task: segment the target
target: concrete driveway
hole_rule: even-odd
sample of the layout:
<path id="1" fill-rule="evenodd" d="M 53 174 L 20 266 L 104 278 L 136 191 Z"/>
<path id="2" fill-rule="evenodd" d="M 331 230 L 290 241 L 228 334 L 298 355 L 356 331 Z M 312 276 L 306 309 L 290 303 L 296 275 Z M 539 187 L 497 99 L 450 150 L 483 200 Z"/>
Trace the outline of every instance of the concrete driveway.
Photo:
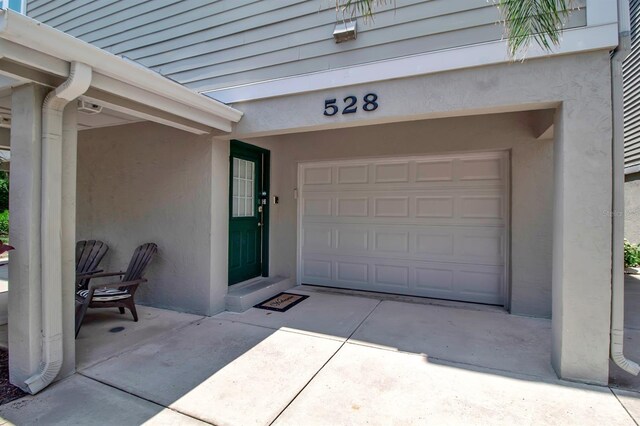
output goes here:
<path id="1" fill-rule="evenodd" d="M 311 296 L 285 313 L 252 309 L 242 314 L 225 313 L 209 318 L 194 317 L 190 321 L 96 363 L 83 363 L 88 367 L 39 394 L 0 407 L 0 417 L 16 424 L 172 424 L 209 423 L 219 425 L 277 424 L 306 425 L 348 424 L 520 424 L 633 425 L 640 416 L 640 403 L 636 393 L 558 381 L 550 366 L 550 321 L 512 316 L 498 310 L 461 304 L 433 305 L 296 288 L 291 291 Z"/>

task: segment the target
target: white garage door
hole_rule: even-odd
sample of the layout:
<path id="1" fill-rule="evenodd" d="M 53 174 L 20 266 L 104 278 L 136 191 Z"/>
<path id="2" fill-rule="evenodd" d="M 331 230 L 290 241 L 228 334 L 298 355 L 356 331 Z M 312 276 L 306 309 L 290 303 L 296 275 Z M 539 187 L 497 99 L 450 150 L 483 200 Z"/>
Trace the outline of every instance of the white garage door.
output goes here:
<path id="1" fill-rule="evenodd" d="M 298 283 L 504 305 L 507 282 L 509 165 L 507 152 L 494 153 L 337 161 L 300 164 L 298 182 Z"/>

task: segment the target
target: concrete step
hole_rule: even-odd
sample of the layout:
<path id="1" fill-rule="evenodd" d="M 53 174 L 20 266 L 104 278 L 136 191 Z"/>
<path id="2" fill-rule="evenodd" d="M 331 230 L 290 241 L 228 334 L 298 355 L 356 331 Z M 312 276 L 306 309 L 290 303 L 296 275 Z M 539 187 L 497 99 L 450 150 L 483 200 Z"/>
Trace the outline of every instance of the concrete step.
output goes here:
<path id="1" fill-rule="evenodd" d="M 243 312 L 263 301 L 295 286 L 291 279 L 277 276 L 275 277 L 259 277 L 231 286 L 225 300 L 227 311 L 236 312 Z"/>

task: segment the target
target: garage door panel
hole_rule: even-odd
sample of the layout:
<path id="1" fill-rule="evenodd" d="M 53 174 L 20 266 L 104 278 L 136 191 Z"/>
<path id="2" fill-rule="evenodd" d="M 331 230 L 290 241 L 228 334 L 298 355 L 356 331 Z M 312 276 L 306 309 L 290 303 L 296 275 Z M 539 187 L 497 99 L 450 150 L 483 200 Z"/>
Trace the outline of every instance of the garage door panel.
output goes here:
<path id="1" fill-rule="evenodd" d="M 410 217 L 409 204 L 410 197 L 408 196 L 399 197 L 383 196 L 373 196 L 373 216 L 377 218 L 406 218 Z"/>
<path id="2" fill-rule="evenodd" d="M 373 253 L 384 257 L 390 253 L 400 253 L 405 255 L 410 253 L 410 237 L 408 231 L 404 231 L 387 229 L 388 230 L 373 230 L 374 237 Z"/>
<path id="3" fill-rule="evenodd" d="M 300 283 L 499 304 L 503 302 L 506 285 L 506 262 L 508 246 L 508 156 L 504 153 L 481 153 L 483 154 L 344 161 L 301 165 L 299 190 L 300 202 Z"/>
<path id="4" fill-rule="evenodd" d="M 432 292 L 432 294 L 443 293 L 450 295 L 454 294 L 454 275 L 455 271 L 451 269 L 442 269 L 425 266 L 415 268 L 415 286 L 418 290 L 426 292 Z"/>
<path id="5" fill-rule="evenodd" d="M 400 162 L 395 162 L 381 163 L 373 165 L 374 171 L 374 183 L 386 183 L 409 182 L 409 161 L 402 161 Z"/>
<path id="6" fill-rule="evenodd" d="M 359 184 L 353 183 L 349 184 L 303 185 L 306 195 L 315 194 L 334 194 L 338 191 L 343 194 L 358 194 L 362 193 L 369 194 L 375 192 L 382 192 L 387 194 L 391 191 L 400 191 L 410 193 L 420 193 L 424 191 L 429 191 L 436 195 L 439 193 L 446 195 L 451 191 L 488 190 L 504 188 L 501 181 L 486 180 L 488 181 L 470 181 L 466 182 L 460 181 L 414 181 L 402 183 L 365 183 Z"/>
<path id="7" fill-rule="evenodd" d="M 317 217 L 312 221 L 302 219 L 301 226 L 311 226 L 317 224 L 327 224 L 349 226 L 355 226 L 365 224 L 369 226 L 387 226 L 391 223 L 395 226 L 410 226 L 415 228 L 424 226 L 425 221 L 420 218 L 386 217 L 374 218 L 370 217 L 344 217 L 329 216 L 325 217 Z M 482 218 L 478 219 L 474 218 L 470 219 L 466 224 L 462 224 L 457 221 L 447 220 L 449 219 L 432 218 L 429 222 L 429 226 L 439 226 L 443 227 L 450 226 L 473 226 L 489 228 L 503 228 L 507 219 L 492 219 Z"/>
<path id="8" fill-rule="evenodd" d="M 337 203 L 337 210 L 335 216 L 340 217 L 369 217 L 369 197 L 336 197 Z"/>
<path id="9" fill-rule="evenodd" d="M 410 267 L 404 266 L 384 264 L 373 264 L 374 274 L 374 285 L 400 287 L 406 289 L 408 289 L 410 285 Z"/>
<path id="10" fill-rule="evenodd" d="M 454 244 L 455 234 L 449 230 L 438 230 L 431 232 L 426 232 L 425 230 L 421 230 L 415 234 L 416 254 L 421 257 L 438 256 L 453 256 L 455 253 Z"/>
<path id="11" fill-rule="evenodd" d="M 440 183 L 445 182 L 450 182 L 454 180 L 453 167 L 453 160 L 449 159 L 445 160 L 416 161 L 415 170 L 415 178 L 416 182 L 436 182 Z"/>
<path id="12" fill-rule="evenodd" d="M 332 178 L 333 168 L 330 166 L 312 166 L 304 168 L 303 179 L 303 185 L 315 185 L 332 184 Z"/>
<path id="13" fill-rule="evenodd" d="M 369 182 L 369 164 L 356 164 L 352 165 L 339 166 L 335 167 L 336 178 L 336 183 L 340 185 L 357 184 L 365 184 Z"/>
<path id="14" fill-rule="evenodd" d="M 459 199 L 459 218 L 468 219 L 498 219 L 502 220 L 504 217 L 504 204 L 502 195 L 476 195 L 472 196 L 461 196 Z"/>
<path id="15" fill-rule="evenodd" d="M 354 252 L 366 253 L 369 248 L 369 229 L 354 229 L 344 228 L 342 229 L 338 228 L 333 231 L 335 234 L 337 243 L 335 248 L 337 252 L 341 252 L 350 253 Z M 335 250 L 330 250 L 326 252 L 332 252 Z"/>
<path id="16" fill-rule="evenodd" d="M 413 180 L 408 182 L 392 182 L 384 183 L 372 182 L 370 178 L 368 183 L 356 183 L 340 184 L 336 183 L 328 184 L 300 185 L 307 194 L 316 193 L 335 193 L 336 190 L 346 194 L 363 192 L 367 193 L 374 192 L 403 191 L 413 192 L 432 191 L 446 193 L 452 190 L 461 190 L 461 191 L 473 189 L 485 190 L 498 189 L 503 187 L 503 181 L 494 180 L 462 181 L 438 181 L 436 180 L 424 181 Z"/>
<path id="17" fill-rule="evenodd" d="M 304 259 L 302 262 L 302 267 L 303 275 L 307 281 L 311 281 L 319 283 L 324 283 L 328 282 L 333 278 L 332 269 L 332 261 L 328 260 L 308 259 Z"/>
<path id="18" fill-rule="evenodd" d="M 469 263 L 500 266 L 504 265 L 506 234 L 504 229 L 496 227 L 470 227 L 424 226 L 417 230 L 414 226 L 398 225 L 375 226 L 362 224 L 353 225 L 314 223 L 301 230 L 301 251 L 304 257 L 308 258 L 321 254 L 335 254 L 343 256 L 352 256 L 369 257 L 377 259 L 403 259 L 421 261 L 438 261 L 458 263 Z"/>
<path id="19" fill-rule="evenodd" d="M 332 164 L 305 164 L 301 184 L 310 186 L 358 184 L 387 184 L 415 182 L 444 184 L 449 183 L 469 184 L 472 180 L 476 184 L 491 184 L 483 181 L 504 181 L 507 166 L 501 153 L 492 154 L 480 153 L 461 156 L 454 155 L 448 156 L 421 157 L 401 159 L 376 159 L 363 162 L 357 160 L 343 161 Z"/>
<path id="20" fill-rule="evenodd" d="M 389 259 L 355 258 L 345 261 L 341 257 L 328 255 L 311 260 L 304 260 L 302 283 L 342 288 L 439 298 L 495 304 L 502 303 L 502 293 L 505 283 L 503 267 L 490 265 L 476 265 L 436 262 L 408 261 L 404 259 Z"/>
<path id="21" fill-rule="evenodd" d="M 344 283 L 356 283 L 369 284 L 369 272 L 370 266 L 368 262 L 347 262 L 338 260 L 334 260 L 335 268 L 335 275 L 336 279 Z"/>
<path id="22" fill-rule="evenodd" d="M 313 251 L 329 251 L 334 247 L 333 238 L 334 233 L 332 227 L 308 227 L 302 230 L 302 248 L 306 251 L 310 250 Z"/>
<path id="23" fill-rule="evenodd" d="M 455 217 L 454 208 L 455 197 L 451 195 L 432 195 L 428 196 L 416 196 L 415 201 L 416 210 L 415 214 L 417 218 L 447 218 L 452 219 Z"/>
<path id="24" fill-rule="evenodd" d="M 493 303 L 488 300 L 500 300 L 496 295 L 502 291 L 504 284 L 504 270 L 497 268 L 475 266 L 475 268 L 466 268 L 457 272 L 455 285 L 458 293 L 468 296 L 468 300 L 486 301 L 484 303 Z"/>
<path id="25" fill-rule="evenodd" d="M 316 196 L 303 199 L 303 211 L 304 217 L 310 219 L 316 217 L 333 217 L 333 198 L 329 196 L 321 197 Z"/>
<path id="26" fill-rule="evenodd" d="M 503 177 L 503 172 L 504 168 L 502 158 L 497 157 L 495 158 L 473 158 L 457 160 L 457 171 L 456 175 L 459 180 L 467 181 L 471 180 L 475 181 L 482 180 L 501 180 Z"/>
<path id="27" fill-rule="evenodd" d="M 499 230 L 492 235 L 465 235 L 461 237 L 459 253 L 467 259 L 474 258 L 484 258 L 495 259 L 496 262 L 501 262 L 504 257 L 503 249 L 504 245 L 504 240 L 503 235 Z"/>
<path id="28" fill-rule="evenodd" d="M 349 193 L 339 192 L 316 192 L 304 191 L 302 195 L 302 224 L 306 225 L 317 222 L 334 223 L 355 223 L 386 224 L 390 223 L 389 218 L 395 224 L 420 225 L 428 224 L 457 225 L 469 226 L 473 225 L 504 226 L 507 218 L 507 205 L 504 193 L 506 188 L 481 189 L 423 190 L 415 189 L 409 190 L 378 191 L 365 191 Z"/>

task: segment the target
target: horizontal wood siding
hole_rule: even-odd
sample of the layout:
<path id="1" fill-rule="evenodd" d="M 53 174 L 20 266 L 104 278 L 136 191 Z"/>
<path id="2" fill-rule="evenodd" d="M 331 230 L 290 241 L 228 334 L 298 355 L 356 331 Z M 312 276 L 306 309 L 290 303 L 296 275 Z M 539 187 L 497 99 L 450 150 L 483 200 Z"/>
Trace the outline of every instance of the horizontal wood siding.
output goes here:
<path id="1" fill-rule="evenodd" d="M 104 0 L 30 0 L 26 8 L 29 16 L 112 52 L 134 60 L 196 90 L 202 91 L 315 72 L 485 42 L 499 40 L 503 34 L 503 27 L 496 23 L 501 16 L 491 0 L 400 0 L 378 10 L 374 22 L 366 23 L 358 19 L 358 40 L 335 44 L 332 37 L 334 25 L 342 16 L 333 8 L 334 0 L 141 0 L 137 2 Z M 585 26 L 586 22 L 585 0 L 579 0 L 576 4 L 584 6 L 570 15 L 569 27 Z"/>
<path id="2" fill-rule="evenodd" d="M 623 64 L 624 110 L 624 128 L 625 150 L 625 168 L 640 166 L 640 36 L 640 0 L 630 0 L 631 26 L 632 51 Z"/>

